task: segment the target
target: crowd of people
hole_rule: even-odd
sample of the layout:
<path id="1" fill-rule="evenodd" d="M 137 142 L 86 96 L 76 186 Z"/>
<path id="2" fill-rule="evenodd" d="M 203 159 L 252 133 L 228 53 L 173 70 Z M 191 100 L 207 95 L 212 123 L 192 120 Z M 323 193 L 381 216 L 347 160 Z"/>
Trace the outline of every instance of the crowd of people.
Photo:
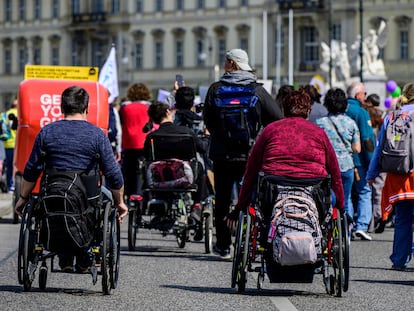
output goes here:
<path id="1" fill-rule="evenodd" d="M 201 169 L 197 183 L 199 190 L 194 198 L 196 207 L 213 191 L 215 196 L 215 218 L 216 240 L 213 251 L 224 259 L 231 258 L 231 229 L 239 209 L 245 209 L 250 202 L 258 172 L 289 178 L 316 179 L 331 176 L 331 186 L 337 208 L 347 214 L 351 224 L 349 232 L 350 239 L 372 240 L 371 232 L 381 233 L 385 227 L 384 205 L 389 205 L 388 195 L 410 191 L 414 184 L 411 176 L 385 176 L 378 164 L 379 142 L 389 119 L 385 112 L 379 108 L 379 97 L 375 93 L 367 96 L 364 84 L 360 82 L 352 82 L 347 89 L 333 88 L 322 94 L 311 84 L 296 89 L 290 85 L 282 85 L 274 99 L 257 80 L 245 50 L 233 49 L 226 53 L 223 76 L 208 89 L 202 113 L 196 113 L 194 107 L 194 88 L 174 84 L 174 97 L 166 102 L 153 101 L 148 87 L 143 83 L 135 83 L 130 86 L 125 97 L 118 100 L 115 111 L 119 118 L 112 121 L 117 123 L 118 136 L 112 149 L 125 181 L 125 198 L 132 194 L 141 194 L 145 186 L 145 175 L 143 164 L 149 158 L 152 136 L 171 132 L 193 135 L 197 145 Z M 252 129 L 256 136 L 249 138 L 248 148 L 240 140 L 238 145 L 229 144 L 230 129 L 224 126 L 222 108 L 225 103 L 225 93 L 230 91 L 250 92 L 248 95 L 257 127 Z M 391 260 L 395 269 L 403 270 L 411 258 L 413 203 L 402 196 L 395 204 L 395 237 Z M 408 84 L 403 90 L 399 104 L 408 111 L 414 110 L 414 84 Z M 28 195 L 34 175 L 29 166 L 24 175 L 26 184 L 21 201 Z M 235 210 L 230 210 L 234 184 L 241 188 Z M 114 189 L 123 189 L 122 182 L 117 174 L 117 182 L 109 180 Z M 119 210 L 124 215 L 124 201 L 118 198 Z M 207 178 L 207 171 L 215 173 L 212 179 Z M 84 111 L 76 111 L 80 120 Z M 172 148 L 171 153 L 173 157 L 177 148 Z M 7 186 L 12 190 L 13 185 L 11 181 Z M 6 162 L 9 151 L 6 145 Z M 71 119 L 70 112 L 65 119 Z M 16 205 L 21 208 L 23 201 Z M 122 150 L 122 158 L 117 154 Z"/>

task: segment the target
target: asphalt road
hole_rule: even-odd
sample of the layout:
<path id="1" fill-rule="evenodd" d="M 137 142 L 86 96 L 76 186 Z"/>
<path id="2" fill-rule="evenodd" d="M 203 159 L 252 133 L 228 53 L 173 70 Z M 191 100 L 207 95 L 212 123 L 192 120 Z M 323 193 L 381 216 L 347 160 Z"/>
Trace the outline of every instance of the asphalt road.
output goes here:
<path id="1" fill-rule="evenodd" d="M 393 230 L 389 228 L 382 234 L 373 234 L 373 241 L 352 241 L 351 246 L 350 281 L 349 290 L 340 298 L 327 295 L 320 275 L 316 275 L 312 284 L 272 284 L 266 279 L 262 290 L 256 290 L 257 273 L 249 273 L 246 293 L 241 295 L 231 288 L 231 261 L 224 261 L 212 254 L 204 254 L 204 242 L 191 242 L 183 249 L 178 248 L 175 237 L 171 235 L 164 237 L 157 231 L 140 230 L 138 234 L 137 251 L 131 253 L 127 249 L 127 221 L 122 225 L 121 256 L 121 267 L 119 285 L 110 297 L 103 295 L 99 276 L 97 285 L 93 285 L 90 275 L 81 275 L 57 273 L 49 273 L 46 291 L 39 291 L 37 276 L 30 292 L 25 292 L 17 280 L 17 249 L 19 226 L 11 224 L 11 214 L 0 219 L 0 310 L 7 310 L 239 310 L 277 310 L 286 311 L 347 310 L 414 310 L 414 264 L 410 263 L 408 271 L 403 272 L 393 271 L 388 257 L 391 251 Z"/>

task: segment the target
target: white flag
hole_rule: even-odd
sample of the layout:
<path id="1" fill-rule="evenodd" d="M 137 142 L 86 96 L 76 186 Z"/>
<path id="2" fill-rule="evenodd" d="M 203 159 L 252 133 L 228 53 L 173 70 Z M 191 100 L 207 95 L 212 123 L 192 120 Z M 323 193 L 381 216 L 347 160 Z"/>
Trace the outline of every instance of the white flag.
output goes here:
<path id="1" fill-rule="evenodd" d="M 101 70 L 99 74 L 99 83 L 103 84 L 108 90 L 110 95 L 107 102 L 112 103 L 119 94 L 118 81 L 117 74 L 116 55 L 116 51 L 114 46 L 110 49 L 110 53 Z"/>

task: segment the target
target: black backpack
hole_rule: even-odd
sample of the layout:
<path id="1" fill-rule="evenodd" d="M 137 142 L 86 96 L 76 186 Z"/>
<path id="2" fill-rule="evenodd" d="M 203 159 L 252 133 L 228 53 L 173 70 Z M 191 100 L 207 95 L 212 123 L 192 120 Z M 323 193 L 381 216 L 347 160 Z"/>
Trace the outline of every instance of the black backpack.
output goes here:
<path id="1" fill-rule="evenodd" d="M 42 179 L 41 189 L 39 197 L 39 210 L 42 216 L 41 237 L 42 242 L 48 250 L 57 252 L 71 250 L 76 250 L 89 247 L 94 237 L 97 226 L 97 221 L 99 209 L 102 205 L 101 191 L 100 186 L 101 181 L 98 171 L 92 171 L 88 173 L 81 171 L 59 171 L 47 168 Z"/>
<path id="2" fill-rule="evenodd" d="M 256 84 L 254 83 L 246 86 L 234 85 L 229 85 L 225 84 L 219 87 L 215 97 L 215 102 L 217 109 L 217 117 L 222 134 L 220 133 L 227 150 L 227 158 L 230 160 L 246 160 L 250 149 L 254 142 L 261 127 L 260 118 L 255 107 L 258 101 L 255 88 Z"/>

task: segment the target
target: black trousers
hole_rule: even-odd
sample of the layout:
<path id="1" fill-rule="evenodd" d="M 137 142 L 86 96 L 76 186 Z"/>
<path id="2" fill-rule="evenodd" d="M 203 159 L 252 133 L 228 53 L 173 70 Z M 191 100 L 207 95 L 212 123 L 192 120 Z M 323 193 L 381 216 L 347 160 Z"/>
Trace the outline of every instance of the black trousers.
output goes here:
<path id="1" fill-rule="evenodd" d="M 127 149 L 123 151 L 122 169 L 123 173 L 125 186 L 125 193 L 128 197 L 132 194 L 142 194 L 142 188 L 145 175 L 142 167 L 140 167 L 140 160 L 144 158 L 144 153 L 143 149 Z"/>
<path id="2" fill-rule="evenodd" d="M 242 161 L 214 161 L 213 165 L 215 189 L 216 194 L 215 197 L 215 215 L 216 237 L 216 246 L 221 249 L 228 249 L 231 244 L 231 231 L 226 225 L 224 218 L 228 213 L 231 202 L 231 198 L 234 181 L 238 184 L 241 182 L 246 166 L 246 162 Z"/>

